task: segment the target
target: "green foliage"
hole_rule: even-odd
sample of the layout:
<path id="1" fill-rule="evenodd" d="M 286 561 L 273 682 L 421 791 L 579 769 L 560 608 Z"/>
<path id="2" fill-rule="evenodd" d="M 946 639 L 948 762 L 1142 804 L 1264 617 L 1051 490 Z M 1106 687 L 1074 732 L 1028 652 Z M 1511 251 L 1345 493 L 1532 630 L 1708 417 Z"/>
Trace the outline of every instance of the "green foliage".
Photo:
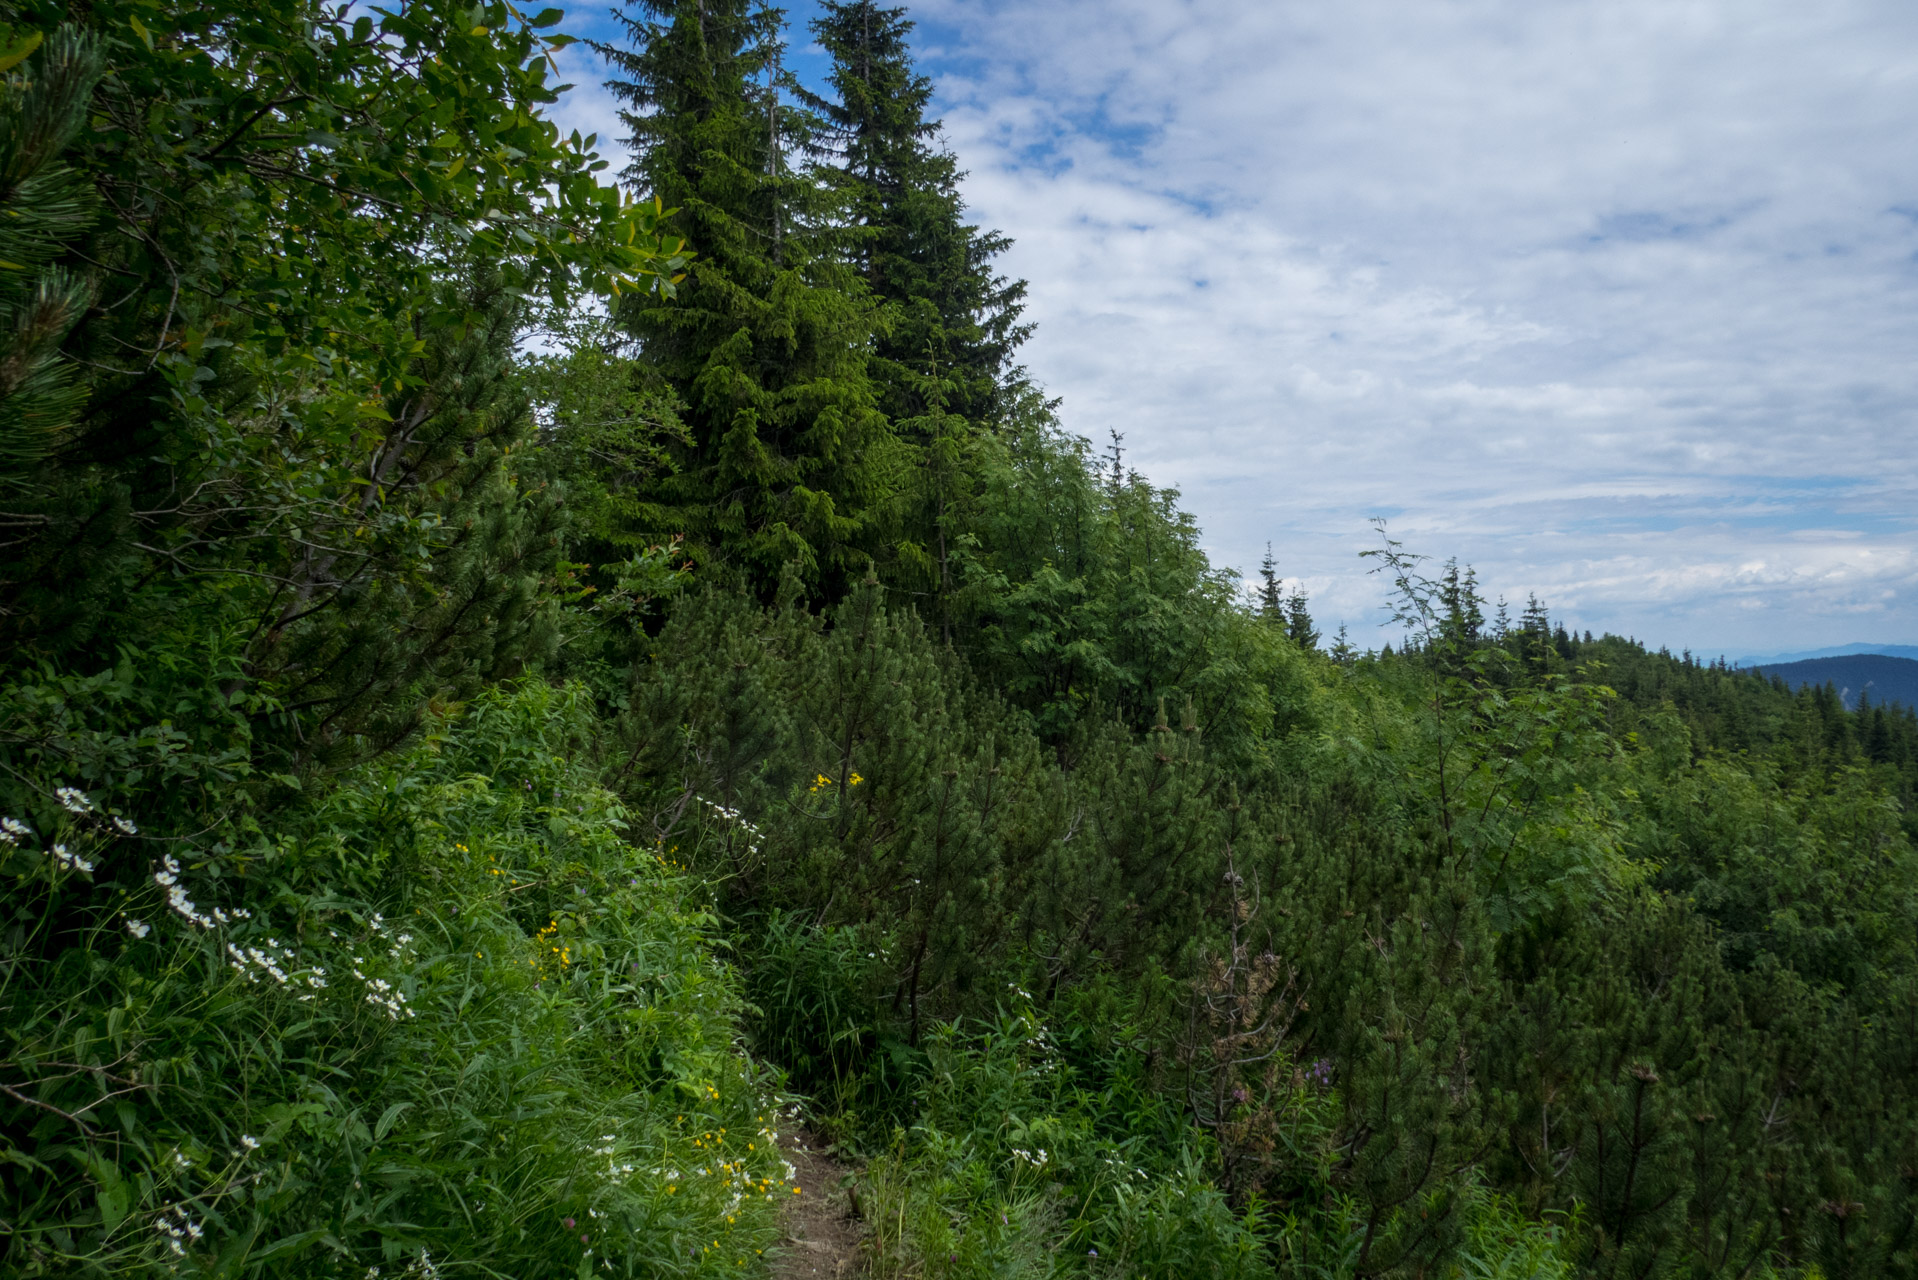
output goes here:
<path id="1" fill-rule="evenodd" d="M 39 51 L 27 66 L 11 70 L 0 90 L 0 176 L 8 218 L 0 227 L 0 380 L 0 465 L 10 470 L 45 455 L 70 423 L 85 394 L 58 350 L 91 298 L 85 280 L 52 264 L 72 240 L 78 239 L 97 215 L 95 194 L 61 158 L 84 121 L 87 103 L 102 70 L 95 40 L 73 27 L 61 27 L 47 40 L 37 31 L 8 56 L 12 65 Z"/>
<path id="2" fill-rule="evenodd" d="M 728 1275 L 771 1242 L 777 1197 L 792 1194 L 769 1142 L 776 1102 L 767 1073 L 734 1050 L 737 989 L 713 953 L 712 916 L 658 854 L 625 842 L 626 814 L 571 755 L 590 724 L 578 694 L 532 686 L 483 698 L 409 752 L 345 776 L 320 799 L 285 811 L 278 832 L 220 862 L 174 859 L 165 839 L 100 830 L 89 851 L 106 839 L 151 847 L 154 875 L 113 885 L 96 873 L 58 869 L 16 887 L 57 912 L 91 919 L 52 960 L 11 966 L 6 990 L 10 1117 L 8 1272 L 21 1275 L 129 1275 L 155 1268 L 210 1275 L 359 1275 L 372 1265 L 511 1274 Z"/>
<path id="3" fill-rule="evenodd" d="M 672 220 L 701 254 L 673 304 L 639 294 L 626 300 L 618 319 L 641 339 L 643 357 L 680 401 L 687 443 L 668 448 L 673 465 L 650 484 L 644 527 L 658 542 L 680 533 L 708 569 L 762 589 L 794 565 L 802 580 L 831 599 L 883 552 L 903 451 L 875 399 L 865 362 L 876 318 L 840 252 L 836 227 L 817 185 L 790 173 L 786 156 L 804 146 L 810 124 L 780 101 L 778 15 L 746 0 L 638 0 L 622 16 L 633 46 L 598 45 L 611 62 L 636 152 L 629 179 L 677 210 Z"/>
<path id="4" fill-rule="evenodd" d="M 990 262 L 1011 244 L 1005 237 L 964 223 L 957 158 L 934 143 L 941 123 L 928 117 L 932 83 L 914 70 L 908 42 L 913 25 L 903 9 L 882 7 L 867 0 L 824 4 L 811 32 L 833 61 L 827 78 L 835 97 L 802 96 L 826 121 L 820 140 L 832 157 L 820 177 L 845 199 L 847 220 L 858 230 L 854 263 L 871 294 L 887 305 L 874 348 L 874 372 L 883 389 L 882 409 L 914 439 L 936 435 L 941 415 L 953 415 L 970 424 L 995 423 L 1003 416 L 1013 353 L 1030 329 L 1019 322 L 1026 285 L 993 276 Z"/>
<path id="5" fill-rule="evenodd" d="M 832 59 L 832 100 L 803 94 L 781 70 L 781 16 L 744 1 L 634 5 L 616 62 L 645 203 L 599 184 L 603 161 L 545 121 L 556 13 L 424 1 L 368 15 L 293 1 L 207 9 L 118 0 L 79 11 L 11 7 L 0 51 L 0 876 L 0 1249 L 8 1275 L 761 1275 L 787 1185 L 773 1127 L 787 1080 L 840 1151 L 867 1159 L 856 1185 L 879 1275 L 1833 1277 L 1918 1275 L 1918 719 L 1555 626 L 1542 601 L 1488 610 L 1469 565 L 1436 574 L 1389 539 L 1378 554 L 1410 636 L 1397 652 L 1320 651 L 1307 599 L 1267 560 L 1253 596 L 1208 559 L 1178 498 L 1065 432 L 1012 363 L 1022 289 L 990 273 L 1001 239 L 966 225 L 899 10 L 831 3 L 814 28 Z"/>
<path id="6" fill-rule="evenodd" d="M 1091 1275 L 1171 1277 L 1260 1275 L 1268 1271 L 1259 1238 L 1266 1225 L 1258 1207 L 1236 1211 L 1207 1179 L 1203 1146 L 1190 1136 L 1165 1142 L 1180 1126 L 1126 1078 L 1092 1089 L 1064 1060 L 1024 993 L 1014 991 L 1008 1007 L 972 1030 L 947 1029 L 932 1041 L 918 1122 L 874 1162 L 864 1189 L 875 1225 L 874 1273 L 953 1277 Z M 1110 1071 L 1138 1073 L 1137 1059 L 1102 1064 Z"/>

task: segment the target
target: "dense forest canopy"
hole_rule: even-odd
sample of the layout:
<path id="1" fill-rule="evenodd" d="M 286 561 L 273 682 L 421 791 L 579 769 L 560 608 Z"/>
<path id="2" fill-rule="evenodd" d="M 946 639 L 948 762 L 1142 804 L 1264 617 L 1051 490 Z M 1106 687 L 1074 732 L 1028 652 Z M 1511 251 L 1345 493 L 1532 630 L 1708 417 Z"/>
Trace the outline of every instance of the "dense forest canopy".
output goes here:
<path id="1" fill-rule="evenodd" d="M 1402 628 L 1375 652 L 1318 632 L 1305 596 L 1281 590 L 1279 547 L 1250 587 L 1206 557 L 1179 498 L 1068 431 L 1018 363 L 1025 286 L 995 269 L 1005 238 L 970 223 L 901 9 L 829 0 L 806 33 L 750 0 L 628 0 L 607 57 L 634 157 L 623 174 L 550 122 L 563 14 L 431 0 L 389 6 L 107 0 L 5 5 L 0 42 L 0 867 L 0 1258 L 17 1276 L 676 1276 L 765 1274 L 795 1182 L 777 1135 L 800 1118 L 857 1161 L 875 1275 L 1888 1277 L 1918 1275 L 1918 722 L 1912 713 L 1560 627 L 1535 598 L 1518 615 L 1482 599 L 1470 567 L 1426 561 L 1381 533 L 1370 562 Z M 816 40 L 832 70 L 810 90 L 784 68 L 787 40 Z"/>

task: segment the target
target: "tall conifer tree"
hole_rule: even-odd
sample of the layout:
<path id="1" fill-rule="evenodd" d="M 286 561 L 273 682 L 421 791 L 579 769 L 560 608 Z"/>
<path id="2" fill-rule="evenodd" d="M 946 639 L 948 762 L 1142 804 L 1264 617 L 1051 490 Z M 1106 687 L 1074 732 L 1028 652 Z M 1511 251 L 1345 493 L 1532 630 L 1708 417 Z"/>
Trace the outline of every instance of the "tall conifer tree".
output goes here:
<path id="1" fill-rule="evenodd" d="M 1260 570 L 1261 585 L 1258 590 L 1258 611 L 1261 618 L 1270 625 L 1283 625 L 1285 620 L 1285 605 L 1280 581 L 1270 543 L 1268 543 Z"/>
<path id="2" fill-rule="evenodd" d="M 621 102 L 636 158 L 625 175 L 634 187 L 678 210 L 674 222 L 698 256 L 674 304 L 646 296 L 629 296 L 618 317 L 640 340 L 642 353 L 683 401 L 688 440 L 635 518 L 656 526 L 640 533 L 685 534 L 695 555 L 767 590 L 789 564 L 822 595 L 836 595 L 873 560 L 895 492 L 902 459 L 866 373 L 875 316 L 840 244 L 820 186 L 794 171 L 789 158 L 809 141 L 810 121 L 787 103 L 779 12 L 752 0 L 632 0 L 621 17 L 629 45 L 597 44 L 620 77 L 608 83 Z"/>
<path id="3" fill-rule="evenodd" d="M 834 61 L 829 81 L 837 100 L 806 96 L 829 126 L 822 139 L 836 162 L 825 170 L 829 182 L 843 193 L 859 234 L 854 259 L 872 294 L 888 304 L 887 324 L 875 342 L 876 376 L 884 389 L 884 407 L 900 423 L 949 412 L 979 424 L 1001 414 L 1014 351 L 1030 329 L 1019 322 L 1027 285 L 995 275 L 991 262 L 1011 244 L 1005 236 L 965 223 L 957 157 L 936 142 L 941 122 L 928 117 L 933 85 L 913 67 L 908 41 L 912 26 L 903 9 L 882 7 L 871 0 L 827 0 L 811 29 Z M 928 422 L 918 433 L 929 438 L 936 429 Z"/>

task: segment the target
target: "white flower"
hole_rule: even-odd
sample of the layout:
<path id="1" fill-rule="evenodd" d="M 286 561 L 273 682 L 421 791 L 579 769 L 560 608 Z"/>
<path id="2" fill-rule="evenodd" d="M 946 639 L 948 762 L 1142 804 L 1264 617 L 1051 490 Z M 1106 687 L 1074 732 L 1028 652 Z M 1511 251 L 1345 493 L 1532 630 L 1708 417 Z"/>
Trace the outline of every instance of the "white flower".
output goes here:
<path id="1" fill-rule="evenodd" d="M 135 939 L 144 939 L 150 932 L 152 926 L 142 921 L 130 918 L 125 921 L 126 928 Z"/>
<path id="2" fill-rule="evenodd" d="M 154 882 L 167 889 L 168 907 L 192 924 L 202 928 L 213 928 L 216 919 L 200 912 L 179 883 L 180 866 L 174 856 L 166 855 L 163 859 L 164 869 L 153 876 Z M 250 913 L 235 910 L 232 914 L 232 918 L 243 918 Z"/>
<path id="3" fill-rule="evenodd" d="M 31 831 L 26 825 L 11 817 L 0 817 L 0 841 L 8 845 L 17 846 L 21 837 L 31 835 Z"/>
<path id="4" fill-rule="evenodd" d="M 56 860 L 68 868 L 90 873 L 94 870 L 95 863 L 81 856 L 70 852 L 64 843 L 55 843 L 52 852 Z"/>
<path id="5" fill-rule="evenodd" d="M 111 820 L 114 827 L 124 835 L 138 835 L 138 828 L 133 822 L 116 814 Z"/>
<path id="6" fill-rule="evenodd" d="M 240 1139 L 242 1147 L 248 1152 L 258 1149 L 261 1144 L 259 1140 L 249 1135 L 243 1134 Z"/>
<path id="7" fill-rule="evenodd" d="M 56 795 L 62 805 L 71 812 L 84 816 L 93 812 L 95 808 L 92 802 L 83 792 L 71 787 L 61 787 L 56 790 Z"/>

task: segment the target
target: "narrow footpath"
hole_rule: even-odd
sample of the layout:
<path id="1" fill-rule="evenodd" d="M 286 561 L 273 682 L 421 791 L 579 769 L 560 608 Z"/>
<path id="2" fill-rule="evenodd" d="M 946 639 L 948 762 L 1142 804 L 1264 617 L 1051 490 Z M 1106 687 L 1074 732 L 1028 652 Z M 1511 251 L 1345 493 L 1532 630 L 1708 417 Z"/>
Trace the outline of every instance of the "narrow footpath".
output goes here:
<path id="1" fill-rule="evenodd" d="M 864 1228 L 853 1214 L 849 1197 L 841 1183 L 853 1170 L 819 1149 L 822 1144 L 811 1131 L 803 1128 L 783 1135 L 780 1143 L 795 1170 L 794 1182 L 801 1188 L 801 1195 L 792 1198 L 785 1211 L 783 1238 L 776 1251 L 771 1273 L 774 1280 L 847 1280 L 865 1274 L 865 1258 L 860 1244 Z"/>

